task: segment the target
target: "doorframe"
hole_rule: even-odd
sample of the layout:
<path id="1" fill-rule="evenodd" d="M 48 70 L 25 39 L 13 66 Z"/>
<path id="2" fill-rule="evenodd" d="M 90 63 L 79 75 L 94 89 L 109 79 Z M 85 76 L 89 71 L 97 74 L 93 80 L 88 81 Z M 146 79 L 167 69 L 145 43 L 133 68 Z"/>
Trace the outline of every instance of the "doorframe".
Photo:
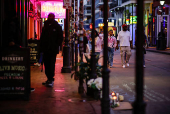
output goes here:
<path id="1" fill-rule="evenodd" d="M 161 16 L 166 16 L 167 17 L 167 42 L 166 47 L 170 47 L 170 45 L 169 41 L 170 39 L 169 40 L 170 37 L 170 33 L 168 31 L 170 31 L 170 15 L 163 15 Z M 161 21 L 160 23 L 159 19 L 161 15 L 157 15 L 157 24 L 158 22 L 157 27 L 157 37 L 158 35 L 161 30 Z M 157 38 L 158 40 L 158 37 Z"/>

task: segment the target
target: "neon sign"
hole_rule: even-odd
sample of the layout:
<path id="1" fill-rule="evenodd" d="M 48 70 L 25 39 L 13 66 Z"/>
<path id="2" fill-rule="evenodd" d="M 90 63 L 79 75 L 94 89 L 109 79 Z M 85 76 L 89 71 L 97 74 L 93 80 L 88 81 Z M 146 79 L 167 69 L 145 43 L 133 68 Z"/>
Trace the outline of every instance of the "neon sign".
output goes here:
<path id="1" fill-rule="evenodd" d="M 49 13 L 54 13 L 55 14 L 55 18 L 64 18 L 65 20 L 66 16 L 66 9 L 63 9 L 63 2 L 59 2 L 51 1 L 49 2 L 41 2 L 41 18 L 47 18 Z"/>

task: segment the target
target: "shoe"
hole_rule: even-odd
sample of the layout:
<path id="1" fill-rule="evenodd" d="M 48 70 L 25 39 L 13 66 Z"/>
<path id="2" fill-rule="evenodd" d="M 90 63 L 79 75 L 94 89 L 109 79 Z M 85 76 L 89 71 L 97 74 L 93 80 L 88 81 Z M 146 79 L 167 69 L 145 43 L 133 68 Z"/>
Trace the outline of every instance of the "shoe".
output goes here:
<path id="1" fill-rule="evenodd" d="M 124 68 L 125 68 L 125 65 L 121 66 Z"/>
<path id="2" fill-rule="evenodd" d="M 32 92 L 35 91 L 35 88 L 30 88 L 31 93 Z"/>
<path id="3" fill-rule="evenodd" d="M 110 66 L 110 68 L 113 68 L 113 66 Z"/>
<path id="4" fill-rule="evenodd" d="M 39 66 L 40 68 L 41 64 L 39 62 L 37 66 Z"/>
<path id="5" fill-rule="evenodd" d="M 127 63 L 128 68 L 129 67 L 129 63 Z"/>
<path id="6" fill-rule="evenodd" d="M 147 68 L 145 67 L 147 66 L 143 65 L 144 68 Z"/>
<path id="7" fill-rule="evenodd" d="M 49 81 L 48 80 L 44 82 L 42 82 L 42 85 L 46 85 Z"/>
<path id="8" fill-rule="evenodd" d="M 53 87 L 54 83 L 54 81 L 47 81 L 49 82 L 45 85 L 48 87 Z"/>
<path id="9" fill-rule="evenodd" d="M 39 63 L 38 62 L 33 64 L 36 66 L 38 66 Z"/>

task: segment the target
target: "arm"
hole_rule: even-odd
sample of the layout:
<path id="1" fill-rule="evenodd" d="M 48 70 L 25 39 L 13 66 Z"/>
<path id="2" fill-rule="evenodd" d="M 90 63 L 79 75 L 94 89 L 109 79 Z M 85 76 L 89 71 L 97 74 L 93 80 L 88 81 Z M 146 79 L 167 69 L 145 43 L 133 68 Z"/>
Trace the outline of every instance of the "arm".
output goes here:
<path id="1" fill-rule="evenodd" d="M 115 37 L 113 41 L 114 43 L 114 47 L 113 45 L 114 48 L 117 47 L 117 41 Z"/>

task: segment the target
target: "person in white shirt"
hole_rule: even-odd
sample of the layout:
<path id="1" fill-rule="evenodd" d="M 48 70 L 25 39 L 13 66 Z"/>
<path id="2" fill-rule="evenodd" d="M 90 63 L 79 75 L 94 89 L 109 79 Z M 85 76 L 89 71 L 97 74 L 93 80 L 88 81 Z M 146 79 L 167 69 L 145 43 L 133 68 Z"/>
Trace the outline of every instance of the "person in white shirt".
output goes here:
<path id="1" fill-rule="evenodd" d="M 122 25 L 123 31 L 120 31 L 118 35 L 117 40 L 118 43 L 117 44 L 121 43 L 120 44 L 120 53 L 121 57 L 122 67 L 125 68 L 125 63 L 128 67 L 129 65 L 129 61 L 131 54 L 132 43 L 132 39 L 129 31 L 127 31 L 127 25 L 125 24 Z M 126 54 L 126 59 L 125 56 L 125 52 Z M 118 50 L 118 45 L 117 48 Z"/>
<path id="2" fill-rule="evenodd" d="M 100 53 L 102 50 L 101 46 L 102 44 L 103 39 L 101 37 L 100 38 L 98 33 L 95 29 L 95 51 L 97 58 L 98 59 L 100 55 Z"/>
<path id="3" fill-rule="evenodd" d="M 116 39 L 113 35 L 113 30 L 111 30 L 109 31 L 108 42 L 108 62 L 110 66 L 111 69 L 113 66 L 113 59 L 114 53 L 114 49 L 117 45 L 117 43 Z"/>

